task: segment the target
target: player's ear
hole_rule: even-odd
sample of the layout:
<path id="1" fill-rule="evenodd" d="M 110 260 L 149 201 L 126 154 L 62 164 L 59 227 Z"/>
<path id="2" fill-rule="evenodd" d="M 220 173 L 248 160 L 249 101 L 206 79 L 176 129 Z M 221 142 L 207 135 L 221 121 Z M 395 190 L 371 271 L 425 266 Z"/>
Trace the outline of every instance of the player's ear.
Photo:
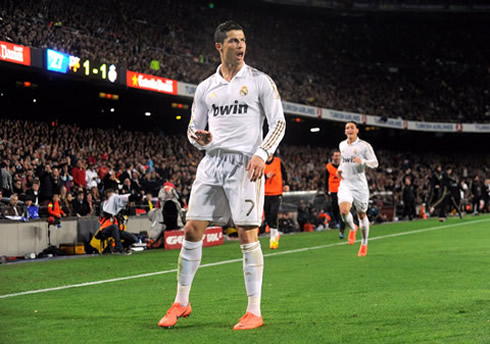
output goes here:
<path id="1" fill-rule="evenodd" d="M 223 47 L 222 43 L 220 43 L 216 42 L 215 45 L 216 49 L 220 52 L 222 52 L 222 47 Z"/>

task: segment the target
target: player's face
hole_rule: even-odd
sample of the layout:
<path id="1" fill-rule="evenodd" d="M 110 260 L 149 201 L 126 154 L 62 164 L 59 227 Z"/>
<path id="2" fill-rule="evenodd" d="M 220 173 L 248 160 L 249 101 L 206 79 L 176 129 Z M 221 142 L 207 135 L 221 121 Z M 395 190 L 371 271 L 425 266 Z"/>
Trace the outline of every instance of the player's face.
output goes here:
<path id="1" fill-rule="evenodd" d="M 223 43 L 216 43 L 216 47 L 222 54 L 223 63 L 235 65 L 239 65 L 244 63 L 244 59 L 246 48 L 246 44 L 244 32 L 241 30 L 232 30 L 227 32 L 227 35 Z"/>
<path id="2" fill-rule="evenodd" d="M 345 134 L 350 141 L 353 141 L 357 139 L 358 134 L 359 130 L 358 129 L 354 123 L 347 123 L 345 127 Z"/>

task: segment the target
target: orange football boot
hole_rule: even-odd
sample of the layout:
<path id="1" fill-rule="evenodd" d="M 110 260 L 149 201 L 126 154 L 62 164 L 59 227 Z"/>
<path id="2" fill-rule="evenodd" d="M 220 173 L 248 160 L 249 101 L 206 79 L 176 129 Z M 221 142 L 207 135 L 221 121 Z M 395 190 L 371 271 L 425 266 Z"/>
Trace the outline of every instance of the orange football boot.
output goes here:
<path id="1" fill-rule="evenodd" d="M 269 244 L 270 249 L 277 249 L 279 246 L 280 234 L 278 234 L 275 240 L 271 239 L 270 240 L 270 246 Z"/>
<path id="2" fill-rule="evenodd" d="M 359 257 L 364 256 L 368 255 L 367 254 L 367 252 L 368 246 L 366 245 L 361 245 L 359 250 L 358 255 Z"/>
<path id="3" fill-rule="evenodd" d="M 161 327 L 169 328 L 174 326 L 177 322 L 178 318 L 182 317 L 187 318 L 191 313 L 192 309 L 190 304 L 190 302 L 188 306 L 181 306 L 180 303 L 174 303 L 168 310 L 165 316 L 159 321 L 158 325 Z"/>
<path id="4" fill-rule="evenodd" d="M 353 245 L 356 240 L 356 234 L 359 226 L 355 225 L 355 229 L 353 230 L 349 230 L 348 243 L 351 245 Z"/>
<path id="5" fill-rule="evenodd" d="M 239 319 L 239 322 L 232 328 L 235 330 L 245 330 L 254 329 L 263 326 L 263 318 L 255 315 L 249 312 L 247 312 L 243 317 Z"/>

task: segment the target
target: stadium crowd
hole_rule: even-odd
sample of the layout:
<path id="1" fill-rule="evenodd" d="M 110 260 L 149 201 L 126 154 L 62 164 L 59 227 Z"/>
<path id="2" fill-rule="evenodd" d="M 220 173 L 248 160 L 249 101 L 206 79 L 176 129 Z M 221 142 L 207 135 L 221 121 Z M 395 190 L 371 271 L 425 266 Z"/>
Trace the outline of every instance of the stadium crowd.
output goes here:
<path id="1" fill-rule="evenodd" d="M 485 33 L 487 22 L 476 17 L 462 15 L 440 16 L 370 14 L 345 17 L 319 11 L 304 11 L 282 7 L 268 7 L 264 12 L 250 6 L 221 3 L 213 9 L 204 2 L 195 0 L 171 1 L 65 1 L 6 0 L 0 10 L 0 39 L 32 47 L 51 48 L 78 56 L 115 64 L 121 69 L 127 69 L 192 83 L 197 83 L 213 73 L 219 61 L 212 44 L 213 30 L 218 22 L 231 18 L 243 24 L 252 47 L 247 54 L 247 62 L 271 75 L 285 100 L 334 109 L 366 114 L 425 121 L 490 122 L 490 99 L 488 77 L 490 54 Z"/>
<path id="2" fill-rule="evenodd" d="M 173 184 L 185 208 L 197 165 L 203 155 L 187 141 L 186 136 L 162 136 L 152 133 L 133 132 L 116 129 L 84 129 L 75 124 L 52 124 L 19 120 L 0 119 L 0 142 L 1 188 L 3 199 L 0 208 L 2 216 L 28 216 L 27 206 L 38 205 L 40 217 L 49 215 L 48 205 L 53 202 L 54 195 L 59 194 L 61 208 L 67 216 L 90 216 L 99 214 L 99 207 L 104 190 L 113 189 L 121 193 L 132 193 L 142 196 L 134 207 L 148 210 L 147 196 L 156 196 L 166 181 Z M 458 161 L 457 166 L 453 166 L 453 176 L 460 185 L 462 205 L 470 205 L 475 196 L 473 191 L 478 184 L 481 202 L 478 208 L 483 211 L 489 211 L 490 175 L 489 156 L 481 156 L 427 153 L 420 155 L 376 149 L 381 168 L 368 171 L 370 192 L 393 191 L 392 201 L 397 206 L 402 206 L 408 177 L 412 186 L 417 208 L 428 201 L 434 169 L 437 165 L 446 166 Z M 288 174 L 290 191 L 326 191 L 325 166 L 334 148 L 282 145 L 280 153 Z"/>

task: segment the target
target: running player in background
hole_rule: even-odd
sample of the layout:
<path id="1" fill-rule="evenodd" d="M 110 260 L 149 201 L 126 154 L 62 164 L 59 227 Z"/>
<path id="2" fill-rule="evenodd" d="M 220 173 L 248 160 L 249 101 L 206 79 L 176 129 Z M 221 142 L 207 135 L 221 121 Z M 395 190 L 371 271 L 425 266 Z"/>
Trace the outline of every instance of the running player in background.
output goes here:
<path id="1" fill-rule="evenodd" d="M 205 230 L 210 223 L 225 224 L 231 219 L 237 227 L 243 258 L 243 270 L 248 298 L 248 306 L 245 314 L 234 327 L 235 330 L 245 330 L 263 326 L 263 320 L 260 307 L 263 269 L 263 256 L 258 237 L 258 231 L 263 211 L 265 162 L 276 150 L 285 133 L 285 120 L 281 100 L 276 85 L 269 76 L 245 64 L 244 59 L 246 48 L 245 35 L 241 26 L 231 20 L 217 26 L 214 37 L 216 48 L 220 55 L 221 63 L 214 74 L 199 84 L 196 90 L 192 110 L 192 116 L 188 129 L 188 138 L 193 145 L 207 152 L 198 167 L 190 197 L 184 230 L 185 236 L 179 258 L 177 295 L 173 304 L 158 324 L 162 327 L 173 327 L 179 317 L 187 317 L 191 312 L 189 297 L 192 282 L 201 260 L 202 252 L 202 240 Z M 263 138 L 262 127 L 265 118 L 269 126 L 267 135 Z"/>
<path id="2" fill-rule="evenodd" d="M 328 188 L 328 192 L 331 198 L 332 208 L 332 213 L 336 228 L 339 228 L 339 238 L 344 239 L 345 226 L 344 222 L 340 219 L 340 213 L 338 201 L 338 190 L 340 183 L 340 178 L 337 174 L 337 171 L 340 164 L 341 156 L 339 150 L 334 150 L 331 157 L 331 162 L 326 164 L 326 176 Z"/>
<path id="3" fill-rule="evenodd" d="M 355 122 L 351 121 L 346 123 L 345 128 L 345 134 L 347 139 L 341 142 L 339 146 L 341 154 L 341 162 L 337 172 L 341 179 L 338 194 L 338 201 L 341 214 L 343 220 L 350 230 L 348 240 L 349 244 L 353 245 L 356 239 L 357 226 L 354 224 L 353 217 L 350 211 L 353 203 L 357 211 L 362 237 L 361 245 L 357 256 L 366 256 L 370 224 L 366 213 L 369 201 L 369 191 L 365 171 L 366 167 L 373 168 L 378 167 L 378 161 L 374 152 L 370 144 L 358 138 L 359 130 Z"/>
<path id="4" fill-rule="evenodd" d="M 269 225 L 270 231 L 270 249 L 277 249 L 279 246 L 279 242 L 280 236 L 278 228 L 278 214 L 282 199 L 283 190 L 283 186 L 287 184 L 287 174 L 284 165 L 279 157 L 272 155 L 266 162 L 264 176 L 265 174 L 265 202 L 264 204 L 265 220 L 266 225 Z"/>

